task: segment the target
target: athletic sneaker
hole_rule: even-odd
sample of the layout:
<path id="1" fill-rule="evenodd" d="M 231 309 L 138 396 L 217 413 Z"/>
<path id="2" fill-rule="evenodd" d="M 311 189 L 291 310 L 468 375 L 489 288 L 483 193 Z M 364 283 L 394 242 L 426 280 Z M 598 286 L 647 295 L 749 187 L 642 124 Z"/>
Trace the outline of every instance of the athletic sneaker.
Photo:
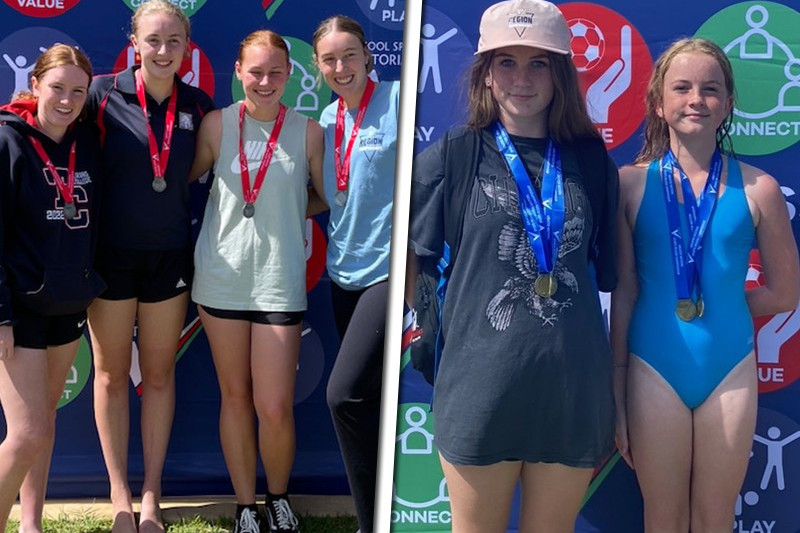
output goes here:
<path id="1" fill-rule="evenodd" d="M 299 523 L 290 506 L 288 499 L 282 497 L 266 501 L 267 517 L 269 524 L 269 532 L 299 533 Z"/>
<path id="2" fill-rule="evenodd" d="M 261 518 L 255 509 L 245 508 L 235 521 L 234 533 L 261 533 Z"/>

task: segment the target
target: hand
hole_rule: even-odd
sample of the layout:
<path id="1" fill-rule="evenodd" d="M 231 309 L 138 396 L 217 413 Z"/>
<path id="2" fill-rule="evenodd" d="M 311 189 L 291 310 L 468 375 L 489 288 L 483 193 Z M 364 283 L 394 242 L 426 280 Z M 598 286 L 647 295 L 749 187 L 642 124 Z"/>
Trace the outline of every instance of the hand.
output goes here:
<path id="1" fill-rule="evenodd" d="M 628 437 L 627 419 L 625 413 L 617 412 L 616 421 L 615 443 L 618 451 L 623 460 L 627 463 L 630 468 L 634 469 L 633 461 L 629 446 Z"/>
<path id="2" fill-rule="evenodd" d="M 5 326 L 0 326 L 0 360 L 7 360 L 14 356 L 14 342 L 13 327 L 7 325 Z"/>
<path id="3" fill-rule="evenodd" d="M 632 59 L 631 34 L 631 28 L 627 25 L 623 25 L 620 31 L 621 49 L 621 58 L 614 61 L 611 65 L 588 89 L 586 94 L 587 110 L 592 121 L 597 124 L 604 124 L 608 123 L 609 108 L 631 84 Z"/>

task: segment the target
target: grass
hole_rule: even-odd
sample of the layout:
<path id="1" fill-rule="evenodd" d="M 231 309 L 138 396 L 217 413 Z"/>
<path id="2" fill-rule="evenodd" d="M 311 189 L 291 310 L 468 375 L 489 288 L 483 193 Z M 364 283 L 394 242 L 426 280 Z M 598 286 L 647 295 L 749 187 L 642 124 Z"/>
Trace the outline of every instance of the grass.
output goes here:
<path id="1" fill-rule="evenodd" d="M 109 533 L 111 526 L 111 520 L 107 518 L 100 518 L 87 514 L 82 516 L 65 516 L 54 519 L 46 519 L 43 524 L 45 533 Z M 357 528 L 357 520 L 351 516 L 325 517 L 313 516 L 300 516 L 302 533 L 354 533 Z M 167 533 L 230 533 L 233 529 L 233 522 L 231 518 L 220 518 L 209 520 L 199 517 L 189 519 L 183 519 L 179 522 L 167 523 Z M 5 533 L 18 533 L 18 523 L 10 521 Z"/>

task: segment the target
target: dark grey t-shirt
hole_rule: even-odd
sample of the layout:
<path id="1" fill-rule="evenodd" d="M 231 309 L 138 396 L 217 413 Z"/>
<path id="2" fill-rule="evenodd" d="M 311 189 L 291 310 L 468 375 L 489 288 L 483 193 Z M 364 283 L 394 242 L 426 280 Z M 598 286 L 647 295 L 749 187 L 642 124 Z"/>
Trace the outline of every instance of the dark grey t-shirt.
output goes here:
<path id="1" fill-rule="evenodd" d="M 610 351 L 596 291 L 589 270 L 589 242 L 595 220 L 582 183 L 578 162 L 569 146 L 561 149 L 565 188 L 565 226 L 555 273 L 559 288 L 552 298 L 541 298 L 532 289 L 538 271 L 519 212 L 517 187 L 489 131 L 481 132 L 482 155 L 467 204 L 460 247 L 453 269 L 443 310 L 444 346 L 435 388 L 436 443 L 447 460 L 457 464 L 489 464 L 509 459 L 537 462 L 556 462 L 585 468 L 597 465 L 611 449 L 614 429 Z M 539 175 L 547 140 L 511 137 L 532 179 Z M 436 207 L 418 210 L 431 218 L 428 224 L 412 223 L 412 242 L 421 248 L 434 249 L 445 231 L 431 214 Z M 437 169 L 415 169 L 415 176 L 436 175 Z M 441 195 L 431 194 L 430 202 L 442 202 Z"/>

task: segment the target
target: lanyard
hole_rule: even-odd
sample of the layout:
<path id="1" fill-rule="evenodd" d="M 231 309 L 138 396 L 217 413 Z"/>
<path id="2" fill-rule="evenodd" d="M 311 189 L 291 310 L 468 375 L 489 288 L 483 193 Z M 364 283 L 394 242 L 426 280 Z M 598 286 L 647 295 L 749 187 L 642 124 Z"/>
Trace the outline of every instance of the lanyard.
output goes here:
<path id="1" fill-rule="evenodd" d="M 705 186 L 699 200 L 695 198 L 688 176 L 684 172 L 670 149 L 661 160 L 661 175 L 670 233 L 672 258 L 678 299 L 691 299 L 695 283 L 698 288 L 698 295 L 701 295 L 700 281 L 702 270 L 702 241 L 715 208 L 722 171 L 722 159 L 718 149 L 714 152 Z M 689 231 L 691 235 L 687 251 L 684 247 L 682 234 L 680 228 L 680 217 L 673 175 L 674 170 L 678 171 L 680 176 Z"/>
<path id="2" fill-rule="evenodd" d="M 177 101 L 177 84 L 173 83 L 172 92 L 168 102 L 165 125 L 161 150 L 159 154 L 156 138 L 151 127 L 147 112 L 145 88 L 140 69 L 135 72 L 136 92 L 139 103 L 144 115 L 147 128 L 148 141 L 154 178 L 152 183 L 153 189 L 157 192 L 161 192 L 166 188 L 165 175 L 170 154 L 170 149 L 175 118 Z"/>
<path id="3" fill-rule="evenodd" d="M 345 152 L 344 161 L 342 161 L 342 157 L 341 150 L 344 137 L 345 115 L 345 104 L 344 99 L 340 96 L 338 100 L 335 128 L 334 150 L 336 181 L 338 191 L 343 192 L 347 190 L 349 178 L 350 164 L 352 149 L 365 115 L 372 95 L 376 85 L 371 79 L 367 78 L 366 86 L 359 103 L 359 107 Z"/>
<path id="4" fill-rule="evenodd" d="M 240 171 L 242 188 L 245 205 L 243 212 L 245 217 L 249 218 L 253 216 L 254 212 L 254 206 L 265 178 L 266 173 L 275 149 L 277 142 L 284 120 L 286 112 L 286 108 L 283 104 L 279 104 L 279 110 L 269 138 L 267 146 L 258 169 L 255 182 L 251 189 L 247 157 L 244 150 L 243 130 L 244 126 L 245 105 L 243 101 L 239 110 L 239 153 Z"/>
<path id="5" fill-rule="evenodd" d="M 75 208 L 73 195 L 75 179 L 76 139 L 72 142 L 69 155 L 67 177 L 67 182 L 65 183 L 46 152 L 41 142 L 33 136 L 28 137 L 38 155 L 52 176 L 56 187 L 65 203 L 64 212 L 66 218 L 73 219 L 77 214 L 77 209 Z"/>
<path id="6" fill-rule="evenodd" d="M 532 182 L 506 130 L 498 120 L 493 127 L 498 146 L 516 182 L 518 190 L 520 211 L 531 248 L 536 257 L 540 274 L 549 274 L 554 270 L 560 245 L 565 216 L 563 178 L 559 151 L 552 139 L 548 139 L 545 157 L 542 169 L 541 201 L 534 188 Z"/>

